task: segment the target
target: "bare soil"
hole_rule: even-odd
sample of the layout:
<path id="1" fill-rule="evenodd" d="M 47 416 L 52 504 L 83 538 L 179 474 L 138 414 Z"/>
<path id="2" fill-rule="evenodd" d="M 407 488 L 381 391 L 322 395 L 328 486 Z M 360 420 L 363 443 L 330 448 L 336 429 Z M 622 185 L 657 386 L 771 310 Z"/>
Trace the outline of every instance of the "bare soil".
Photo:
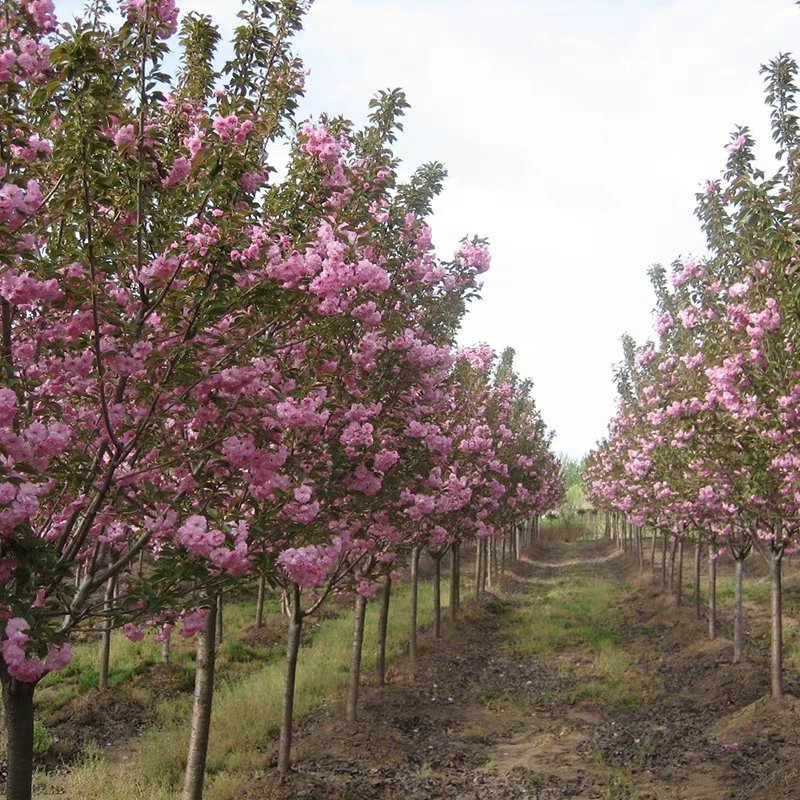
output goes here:
<path id="1" fill-rule="evenodd" d="M 359 723 L 348 726 L 338 705 L 323 706 L 310 716 L 296 736 L 295 771 L 282 782 L 272 768 L 240 789 L 243 800 L 439 800 L 556 800 L 800 800 L 800 703 L 791 694 L 780 708 L 767 699 L 768 677 L 763 647 L 751 646 L 748 664 L 730 665 L 731 644 L 724 635 L 712 643 L 705 639 L 705 622 L 696 620 L 691 606 L 678 608 L 632 560 L 603 541 L 549 542 L 526 554 L 507 574 L 497 593 L 465 608 L 463 620 L 447 625 L 441 642 L 423 633 L 417 678 L 411 678 L 403 661 L 392 671 L 388 687 L 365 687 Z M 620 649 L 631 666 L 638 696 L 635 703 L 610 705 L 577 691 L 594 668 L 594 653 L 587 647 L 568 647 L 542 658 L 520 657 L 509 645 L 504 633 L 516 604 L 530 602 L 530 593 L 578 576 L 595 576 L 615 582 L 620 588 L 613 621 Z M 791 671 L 786 677 L 789 691 L 800 695 L 798 676 Z"/>

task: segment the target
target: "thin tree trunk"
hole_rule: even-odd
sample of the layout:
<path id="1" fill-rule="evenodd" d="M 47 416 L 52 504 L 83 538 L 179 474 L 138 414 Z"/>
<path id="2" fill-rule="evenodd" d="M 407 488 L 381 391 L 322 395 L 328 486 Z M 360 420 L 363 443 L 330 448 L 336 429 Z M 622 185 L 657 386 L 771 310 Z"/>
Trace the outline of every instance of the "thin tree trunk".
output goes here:
<path id="1" fill-rule="evenodd" d="M 683 591 L 683 584 L 682 584 L 684 560 L 684 537 L 681 536 L 678 543 L 678 554 L 677 577 L 676 598 L 678 606 L 682 605 Z"/>
<path id="2" fill-rule="evenodd" d="M 644 570 L 644 553 L 642 537 L 642 528 L 638 525 L 635 530 L 636 530 L 636 543 L 638 558 L 639 566 L 640 570 Z"/>
<path id="3" fill-rule="evenodd" d="M 668 535 L 666 530 L 664 530 L 662 540 L 661 565 L 661 582 L 662 590 L 667 585 L 666 576 L 666 565 L 667 551 Z"/>
<path id="4" fill-rule="evenodd" d="M 376 675 L 379 686 L 384 686 L 386 682 L 386 653 L 389 613 L 392 581 L 391 575 L 387 574 L 385 578 L 384 585 L 381 597 L 381 604 L 378 623 L 378 648 L 376 662 Z"/>
<path id="5" fill-rule="evenodd" d="M 161 653 L 161 663 L 167 665 L 171 664 L 171 635 L 163 640 L 162 644 Z"/>
<path id="6" fill-rule="evenodd" d="M 356 722 L 358 703 L 365 618 L 367 602 L 366 596 L 357 595 L 355 604 L 353 637 L 345 707 L 346 722 Z"/>
<path id="7" fill-rule="evenodd" d="M 452 547 L 451 554 L 451 575 L 450 598 L 450 616 L 454 622 L 457 618 L 460 606 L 460 543 L 456 542 Z"/>
<path id="8" fill-rule="evenodd" d="M 255 624 L 257 628 L 263 627 L 264 621 L 264 609 L 266 593 L 266 581 L 264 576 L 260 576 L 258 583 L 258 589 L 256 611 L 256 617 Z"/>
<path id="9" fill-rule="evenodd" d="M 782 607 L 782 580 L 781 571 L 783 550 L 770 550 L 769 555 L 771 598 L 771 659 L 770 668 L 772 697 L 780 702 L 784 696 L 783 667 Z"/>
<path id="10" fill-rule="evenodd" d="M 713 541 L 710 541 L 708 552 L 708 619 L 709 627 L 708 634 L 710 640 L 714 640 L 717 634 L 716 625 L 717 621 L 716 614 L 716 556 L 714 549 Z"/>
<path id="11" fill-rule="evenodd" d="M 34 720 L 33 700 L 35 684 L 21 682 L 11 678 L 3 667 L 3 702 L 7 734 L 6 757 L 7 764 L 6 793 L 7 800 L 32 800 L 33 761 L 33 742 Z"/>
<path id="12" fill-rule="evenodd" d="M 670 550 L 670 569 L 668 589 L 670 593 L 674 593 L 675 577 L 675 570 L 678 540 L 677 537 L 673 539 Z"/>
<path id="13" fill-rule="evenodd" d="M 735 562 L 734 591 L 734 644 L 733 663 L 742 663 L 744 656 L 744 635 L 743 598 L 743 584 L 744 574 L 742 557 L 736 557 Z"/>
<path id="14" fill-rule="evenodd" d="M 215 642 L 216 622 L 213 610 L 209 610 L 203 628 L 198 635 L 195 668 L 195 685 L 190 739 L 182 797 L 183 800 L 202 800 L 210 728 L 213 694 L 215 659 Z"/>
<path id="15" fill-rule="evenodd" d="M 476 546 L 475 582 L 474 592 L 476 601 L 480 598 L 481 588 L 482 566 L 482 541 L 477 539 Z"/>
<path id="16" fill-rule="evenodd" d="M 506 547 L 507 545 L 505 533 L 502 537 L 501 546 L 500 574 L 503 575 L 505 574 L 506 555 Z"/>
<path id="17" fill-rule="evenodd" d="M 410 618 L 409 621 L 409 653 L 410 671 L 412 676 L 416 676 L 417 660 L 417 627 L 418 605 L 418 583 L 419 559 L 420 551 L 419 546 L 415 545 L 412 549 L 411 558 L 411 591 L 409 607 Z"/>
<path id="18" fill-rule="evenodd" d="M 113 626 L 112 622 L 111 613 L 113 609 L 116 580 L 116 576 L 112 576 L 107 582 L 104 597 L 104 611 L 106 615 L 103 624 L 103 630 L 101 638 L 98 688 L 101 692 L 107 690 L 109 677 L 111 643 Z"/>
<path id="19" fill-rule="evenodd" d="M 223 612 L 224 604 L 223 597 L 221 594 L 217 596 L 215 623 L 216 624 L 215 635 L 217 645 L 222 644 L 223 640 Z"/>
<path id="20" fill-rule="evenodd" d="M 657 538 L 655 528 L 652 532 L 652 538 L 650 552 L 649 562 L 651 571 L 655 568 L 655 562 L 656 542 Z"/>
<path id="21" fill-rule="evenodd" d="M 302 631 L 303 615 L 300 606 L 301 599 L 299 585 L 293 584 L 291 589 L 292 595 L 288 633 L 286 671 L 283 696 L 278 761 L 278 770 L 281 775 L 285 775 L 290 771 L 291 761 L 292 728 L 297 665 Z"/>
<path id="22" fill-rule="evenodd" d="M 442 555 L 438 555 L 433 558 L 434 566 L 433 596 L 434 612 L 434 635 L 437 639 L 441 638 L 441 563 Z"/>
<path id="23" fill-rule="evenodd" d="M 694 597 L 695 615 L 697 620 L 701 620 L 701 594 L 700 590 L 701 576 L 702 538 L 698 532 L 695 544 L 694 565 Z"/>

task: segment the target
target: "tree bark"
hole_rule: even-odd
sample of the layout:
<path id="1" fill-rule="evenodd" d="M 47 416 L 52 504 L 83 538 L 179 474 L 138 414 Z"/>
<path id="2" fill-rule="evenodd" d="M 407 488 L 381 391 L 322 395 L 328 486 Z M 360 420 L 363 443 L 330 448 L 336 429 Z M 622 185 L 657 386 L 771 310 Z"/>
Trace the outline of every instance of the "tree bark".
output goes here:
<path id="1" fill-rule="evenodd" d="M 411 559 L 411 579 L 409 611 L 410 615 L 409 622 L 409 652 L 410 672 L 412 676 L 416 676 L 417 658 L 417 633 L 419 566 L 419 560 L 420 550 L 418 544 L 412 548 Z"/>
<path id="2" fill-rule="evenodd" d="M 670 593 L 674 593 L 674 582 L 677 548 L 677 537 L 672 540 L 670 551 L 670 567 L 668 589 Z"/>
<path id="3" fill-rule="evenodd" d="M 480 598 L 481 590 L 482 566 L 482 558 L 483 552 L 482 545 L 482 541 L 478 540 L 476 543 L 476 553 L 475 576 L 475 583 L 474 592 L 476 601 Z"/>
<path id="4" fill-rule="evenodd" d="M 782 607 L 782 580 L 781 571 L 783 550 L 770 550 L 769 555 L 771 598 L 771 660 L 770 664 L 771 686 L 771 695 L 776 701 L 781 701 L 784 696 L 783 667 Z"/>
<path id="5" fill-rule="evenodd" d="M 111 643 L 113 626 L 111 616 L 111 612 L 113 608 L 116 580 L 116 576 L 109 578 L 104 595 L 104 611 L 106 615 L 103 624 L 103 628 L 100 647 L 100 658 L 98 687 L 101 692 L 107 690 L 109 677 Z"/>
<path id="6" fill-rule="evenodd" d="M 678 606 L 682 605 L 683 593 L 683 584 L 682 584 L 684 560 L 684 537 L 681 536 L 678 543 L 678 554 L 676 600 Z"/>
<path id="7" fill-rule="evenodd" d="M 33 702 L 35 684 L 21 682 L 11 678 L 3 667 L 3 703 L 5 715 L 7 738 L 6 755 L 7 765 L 6 796 L 7 800 L 32 800 L 34 711 Z"/>
<path id="8" fill-rule="evenodd" d="M 733 664 L 740 663 L 744 660 L 744 627 L 743 604 L 743 581 L 744 577 L 743 562 L 743 557 L 735 557 L 734 596 L 734 643 Z"/>
<path id="9" fill-rule="evenodd" d="M 457 541 L 452 547 L 451 552 L 451 576 L 450 599 L 450 616 L 453 621 L 457 620 L 460 604 L 460 545 Z"/>
<path id="10" fill-rule="evenodd" d="M 668 535 L 666 530 L 664 530 L 662 540 L 661 565 L 661 583 L 662 589 L 667 586 L 666 575 L 666 563 L 667 553 Z"/>
<path id="11" fill-rule="evenodd" d="M 694 597 L 695 615 L 697 620 L 701 620 L 701 594 L 700 590 L 701 576 L 702 538 L 698 532 L 695 544 L 694 565 Z"/>
<path id="12" fill-rule="evenodd" d="M 360 683 L 361 665 L 363 645 L 364 628 L 367 600 L 364 596 L 357 594 L 355 604 L 353 637 L 345 707 L 345 713 L 346 721 L 352 723 L 357 720 L 357 712 Z"/>
<path id="13" fill-rule="evenodd" d="M 637 552 L 640 571 L 644 569 L 644 553 L 642 535 L 642 528 L 638 525 L 635 530 L 636 530 L 636 540 Z"/>
<path id="14" fill-rule="evenodd" d="M 292 596 L 289 606 L 290 615 L 288 633 L 286 670 L 282 706 L 278 762 L 278 770 L 281 775 L 285 775 L 290 771 L 291 759 L 292 729 L 297 666 L 302 631 L 303 615 L 300 607 L 301 601 L 299 585 L 293 584 L 291 591 Z"/>
<path id="15" fill-rule="evenodd" d="M 264 608 L 266 593 L 266 580 L 262 575 L 258 582 L 258 588 L 255 626 L 258 628 L 263 627 L 264 621 Z"/>
<path id="16" fill-rule="evenodd" d="M 710 540 L 708 554 L 708 619 L 709 627 L 708 634 L 710 640 L 714 640 L 717 634 L 716 625 L 717 621 L 716 616 L 716 559 L 713 542 Z"/>
<path id="17" fill-rule="evenodd" d="M 217 596 L 215 622 L 216 626 L 215 631 L 216 644 L 222 644 L 223 640 L 223 612 L 224 604 L 222 595 L 221 594 Z"/>
<path id="18" fill-rule="evenodd" d="M 202 800 L 210 728 L 214 682 L 216 621 L 213 609 L 209 609 L 203 628 L 198 635 L 196 655 L 194 696 L 190 739 L 182 797 L 183 800 Z"/>
<path id="19" fill-rule="evenodd" d="M 171 636 L 162 641 L 161 656 L 161 663 L 167 665 L 171 664 Z"/>
<path id="20" fill-rule="evenodd" d="M 434 613 L 434 635 L 437 639 L 441 638 L 441 573 L 441 563 L 442 555 L 437 555 L 433 557 L 434 567 L 433 595 Z"/>
<path id="21" fill-rule="evenodd" d="M 655 565 L 656 539 L 657 541 L 656 531 L 652 530 L 652 537 L 649 561 L 651 570 L 652 571 L 654 569 Z"/>
<path id="22" fill-rule="evenodd" d="M 376 671 L 377 681 L 379 686 L 384 686 L 386 682 L 386 653 L 390 602 L 392 581 L 391 575 L 387 574 L 385 578 L 384 585 L 381 597 L 381 604 L 378 623 L 378 648 L 376 662 Z"/>

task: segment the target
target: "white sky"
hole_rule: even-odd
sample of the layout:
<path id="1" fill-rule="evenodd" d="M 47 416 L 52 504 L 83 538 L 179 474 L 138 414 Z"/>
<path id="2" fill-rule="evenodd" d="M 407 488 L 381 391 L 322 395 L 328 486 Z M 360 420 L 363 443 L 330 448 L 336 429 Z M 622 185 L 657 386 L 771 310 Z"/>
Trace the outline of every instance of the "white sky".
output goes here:
<path id="1" fill-rule="evenodd" d="M 464 326 L 463 343 L 486 341 L 499 350 L 510 344 L 517 350 L 517 370 L 535 381 L 535 396 L 547 423 L 557 431 L 556 448 L 576 456 L 585 453 L 603 435 L 615 403 L 610 367 L 620 356 L 619 336 L 626 330 L 639 340 L 650 336 L 652 299 L 645 269 L 655 261 L 667 264 L 680 255 L 703 253 L 703 240 L 693 212 L 695 191 L 723 167 L 728 134 L 736 123 L 751 125 L 765 158 L 773 152 L 758 66 L 781 52 L 800 48 L 800 10 L 789 0 L 331 0 L 316 0 L 296 47 L 311 72 L 300 117 L 327 111 L 364 122 L 369 98 L 381 88 L 403 87 L 412 105 L 397 150 L 409 171 L 426 160 L 444 161 L 450 174 L 433 219 L 435 243 L 448 256 L 462 235 L 478 233 L 489 238 L 494 256 L 481 301 L 474 306 Z M 204 0 L 178 0 L 183 11 L 195 9 L 215 16 L 227 34 L 239 6 Z M 73 0 L 55 0 L 61 17 L 80 6 Z"/>

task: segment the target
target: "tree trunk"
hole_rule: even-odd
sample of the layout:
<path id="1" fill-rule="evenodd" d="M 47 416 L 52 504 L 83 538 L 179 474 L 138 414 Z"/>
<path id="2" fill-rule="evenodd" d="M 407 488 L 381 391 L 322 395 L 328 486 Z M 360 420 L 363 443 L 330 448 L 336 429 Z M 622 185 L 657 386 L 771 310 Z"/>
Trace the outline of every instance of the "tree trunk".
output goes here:
<path id="1" fill-rule="evenodd" d="M 33 709 L 34 683 L 24 683 L 10 677 L 3 667 L 3 702 L 5 714 L 7 736 L 6 755 L 7 766 L 6 795 L 7 800 L 32 800 L 34 714 Z"/>
<path id="2" fill-rule="evenodd" d="M 384 686 L 386 682 L 386 653 L 389 613 L 392 581 L 391 575 L 387 574 L 385 578 L 383 590 L 381 597 L 381 604 L 378 623 L 378 648 L 376 662 L 376 675 L 379 686 Z"/>
<path id="3" fill-rule="evenodd" d="M 664 530 L 662 540 L 661 565 L 661 584 L 663 590 L 667 583 L 666 578 L 666 565 L 667 551 L 668 535 L 666 530 Z"/>
<path id="4" fill-rule="evenodd" d="M 434 612 L 434 634 L 437 639 L 441 638 L 441 563 L 442 555 L 438 555 L 433 557 L 434 567 L 433 596 Z"/>
<path id="5" fill-rule="evenodd" d="M 171 635 L 162 642 L 161 657 L 161 663 L 167 665 L 171 664 Z"/>
<path id="6" fill-rule="evenodd" d="M 782 607 L 781 567 L 783 550 L 770 550 L 769 557 L 771 596 L 771 661 L 770 665 L 771 685 L 771 692 L 773 699 L 780 701 L 784 698 L 783 668 Z"/>
<path id="7" fill-rule="evenodd" d="M 717 634 L 716 627 L 716 559 L 713 542 L 710 541 L 708 554 L 708 605 L 709 639 L 714 640 Z"/>
<path id="8" fill-rule="evenodd" d="M 507 545 L 505 533 L 502 537 L 501 544 L 500 572 L 501 576 L 505 574 L 506 554 L 506 547 Z"/>
<path id="9" fill-rule="evenodd" d="M 684 555 L 684 537 L 681 536 L 678 543 L 678 554 L 676 598 L 677 604 L 678 606 L 682 605 L 683 591 L 682 579 L 683 577 Z"/>
<path id="10" fill-rule="evenodd" d="M 701 620 L 701 594 L 700 589 L 701 573 L 702 538 L 698 533 L 695 544 L 694 567 L 694 597 L 695 615 L 697 620 Z"/>
<path id="11" fill-rule="evenodd" d="M 210 728 L 214 681 L 216 620 L 212 609 L 210 609 L 202 629 L 198 635 L 196 655 L 194 696 L 190 738 L 182 800 L 202 800 Z"/>
<path id="12" fill-rule="evenodd" d="M 101 638 L 100 653 L 99 676 L 98 687 L 101 692 L 107 690 L 108 686 L 112 632 L 113 627 L 112 622 L 111 613 L 113 609 L 116 580 L 116 576 L 112 576 L 107 582 L 104 597 L 104 611 L 106 615 L 103 624 L 103 630 Z"/>
<path id="13" fill-rule="evenodd" d="M 353 637 L 345 707 L 345 713 L 346 721 L 353 723 L 357 718 L 358 698 L 359 694 L 364 628 L 367 600 L 365 596 L 357 595 L 355 604 Z"/>
<path id="14" fill-rule="evenodd" d="M 642 536 L 643 534 L 641 526 L 636 526 L 636 542 L 639 566 L 640 570 L 644 570 L 644 553 Z"/>
<path id="15" fill-rule="evenodd" d="M 255 624 L 257 628 L 263 627 L 264 619 L 264 608 L 266 593 L 266 580 L 262 575 L 258 582 L 258 589 L 256 611 L 256 617 Z"/>
<path id="16" fill-rule="evenodd" d="M 292 735 L 293 712 L 297 665 L 302 631 L 303 616 L 300 606 L 301 601 L 299 585 L 292 584 L 292 599 L 290 603 L 290 616 L 288 634 L 286 671 L 282 707 L 278 762 L 278 770 L 281 775 L 285 775 L 290 771 Z"/>
<path id="17" fill-rule="evenodd" d="M 652 532 L 652 538 L 650 550 L 649 562 L 651 571 L 654 569 L 655 565 L 656 539 L 657 539 L 655 529 Z"/>
<path id="18" fill-rule="evenodd" d="M 678 542 L 677 537 L 672 540 L 670 551 L 670 568 L 668 588 L 670 593 L 674 593 L 674 583 L 676 561 L 677 547 Z"/>
<path id="19" fill-rule="evenodd" d="M 452 547 L 451 554 L 451 576 L 450 599 L 450 615 L 452 620 L 455 621 L 458 615 L 460 604 L 460 545 L 457 541 Z"/>
<path id="20" fill-rule="evenodd" d="M 482 566 L 482 541 L 477 539 L 476 546 L 475 582 L 474 592 L 476 601 L 480 598 L 481 588 Z"/>
<path id="21" fill-rule="evenodd" d="M 734 591 L 734 644 L 733 663 L 742 663 L 744 656 L 744 632 L 743 599 L 742 594 L 744 574 L 742 557 L 736 557 L 735 562 Z"/>
<path id="22" fill-rule="evenodd" d="M 216 612 L 215 625 L 216 623 L 215 634 L 216 642 L 219 646 L 223 641 L 223 609 L 224 605 L 222 596 L 221 594 L 217 596 L 216 607 Z"/>
<path id="23" fill-rule="evenodd" d="M 418 607 L 419 559 L 420 551 L 419 546 L 415 545 L 412 549 L 411 558 L 411 579 L 409 611 L 410 615 L 409 622 L 409 652 L 410 672 L 412 676 L 416 675 L 417 659 L 417 623 Z"/>

